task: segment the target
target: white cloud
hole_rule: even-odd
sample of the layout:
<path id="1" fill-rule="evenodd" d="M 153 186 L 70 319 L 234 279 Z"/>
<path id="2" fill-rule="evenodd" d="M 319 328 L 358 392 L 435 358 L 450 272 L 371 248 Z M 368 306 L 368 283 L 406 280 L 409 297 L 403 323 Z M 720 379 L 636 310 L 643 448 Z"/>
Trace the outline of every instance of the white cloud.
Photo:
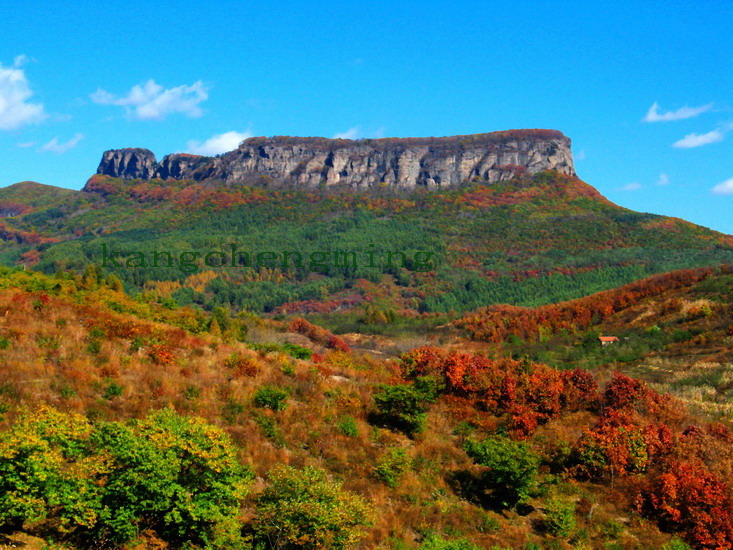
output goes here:
<path id="1" fill-rule="evenodd" d="M 337 133 L 333 136 L 333 139 L 358 139 L 361 135 L 361 130 L 360 126 L 355 126 L 343 132 Z"/>
<path id="2" fill-rule="evenodd" d="M 41 151 L 52 152 L 58 154 L 62 154 L 74 148 L 84 137 L 82 133 L 77 133 L 70 139 L 68 141 L 59 143 L 58 138 L 54 137 L 51 141 L 41 146 Z"/>
<path id="3" fill-rule="evenodd" d="M 227 152 L 236 149 L 242 141 L 252 136 L 249 131 L 241 132 L 231 131 L 216 135 L 211 137 L 202 143 L 194 140 L 189 141 L 187 145 L 187 151 L 194 154 L 211 156 Z"/>
<path id="4" fill-rule="evenodd" d="M 713 194 L 720 195 L 733 195 L 733 178 L 731 178 L 713 187 L 711 191 Z"/>
<path id="5" fill-rule="evenodd" d="M 641 189 L 642 185 L 640 183 L 636 182 L 632 182 L 632 183 L 627 184 L 622 187 L 622 190 L 627 191 L 635 191 Z"/>
<path id="6" fill-rule="evenodd" d="M 96 103 L 106 105 L 115 105 L 124 107 L 129 116 L 143 120 L 160 120 L 173 113 L 181 113 L 189 117 L 200 117 L 203 113 L 199 106 L 200 103 L 208 99 L 208 89 L 200 80 L 191 85 L 183 85 L 166 89 L 151 79 L 143 84 L 133 86 L 127 95 L 119 97 L 100 88 L 95 93 L 90 95 L 91 100 Z"/>
<path id="7" fill-rule="evenodd" d="M 17 147 L 22 148 L 27 148 L 32 147 L 37 144 L 36 143 L 35 141 L 30 141 L 32 142 L 22 142 L 17 144 Z"/>
<path id="8" fill-rule="evenodd" d="M 692 133 L 687 135 L 673 144 L 673 147 L 678 148 L 693 148 L 702 146 L 713 143 L 719 142 L 724 139 L 725 133 L 720 130 L 713 130 L 713 131 L 703 134 Z"/>
<path id="9" fill-rule="evenodd" d="M 580 161 L 586 159 L 586 154 L 585 150 L 581 150 L 573 156 L 575 161 Z"/>
<path id="10" fill-rule="evenodd" d="M 713 103 L 708 104 L 696 107 L 691 107 L 685 106 L 675 111 L 660 112 L 658 103 L 654 102 L 642 120 L 644 122 L 676 121 L 695 117 L 709 110 L 713 107 Z"/>
<path id="11" fill-rule="evenodd" d="M 669 185 L 670 181 L 668 174 L 664 173 L 661 173 L 657 182 L 657 185 L 662 186 L 664 186 Z"/>
<path id="12" fill-rule="evenodd" d="M 12 67 L 5 67 L 0 63 L 0 130 L 13 130 L 29 124 L 34 124 L 42 121 L 48 116 L 45 112 L 43 104 L 29 102 L 33 95 L 24 71 L 20 68 L 28 59 L 24 56 L 17 56 Z"/>

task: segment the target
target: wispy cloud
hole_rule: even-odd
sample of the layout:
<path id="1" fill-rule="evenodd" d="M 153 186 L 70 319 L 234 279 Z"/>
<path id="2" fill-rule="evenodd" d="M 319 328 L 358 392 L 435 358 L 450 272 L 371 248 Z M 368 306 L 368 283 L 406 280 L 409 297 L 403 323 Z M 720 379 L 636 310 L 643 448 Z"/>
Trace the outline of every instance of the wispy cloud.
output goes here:
<path id="1" fill-rule="evenodd" d="M 723 130 L 717 129 L 710 132 L 703 134 L 692 133 L 687 135 L 673 144 L 673 147 L 678 148 L 694 148 L 722 141 L 725 136 L 725 132 Z"/>
<path id="2" fill-rule="evenodd" d="M 360 139 L 367 138 L 378 139 L 384 137 L 385 127 L 380 127 L 372 131 L 367 132 L 363 131 L 361 126 L 355 126 L 345 131 L 334 134 L 333 139 Z"/>
<path id="3" fill-rule="evenodd" d="M 24 54 L 20 54 L 14 58 L 13 66 L 15 67 L 19 67 L 29 62 L 36 61 L 34 58 L 30 58 L 30 57 Z"/>
<path id="4" fill-rule="evenodd" d="M 695 117 L 709 110 L 713 107 L 713 103 L 709 103 L 705 105 L 694 107 L 685 106 L 673 111 L 661 112 L 659 104 L 654 102 L 642 120 L 644 122 L 660 122 L 681 120 Z"/>
<path id="5" fill-rule="evenodd" d="M 581 161 L 586 159 L 586 154 L 585 150 L 580 150 L 579 152 L 574 155 L 574 160 L 577 161 Z"/>
<path id="6" fill-rule="evenodd" d="M 633 182 L 625 185 L 622 188 L 623 191 L 636 191 L 642 188 L 641 184 L 637 182 Z"/>
<path id="7" fill-rule="evenodd" d="M 251 132 L 247 131 L 243 132 L 230 131 L 221 134 L 215 135 L 211 137 L 202 143 L 194 140 L 190 140 L 187 145 L 187 151 L 194 154 L 211 156 L 227 152 L 236 149 L 242 141 L 252 136 Z"/>
<path id="8" fill-rule="evenodd" d="M 665 186 L 670 184 L 670 179 L 667 173 L 661 173 L 657 181 L 657 185 L 660 186 Z"/>
<path id="9" fill-rule="evenodd" d="M 34 141 L 30 141 L 32 142 L 22 142 L 17 144 L 17 147 L 22 148 L 28 148 L 32 147 L 36 145 L 36 142 Z"/>
<path id="10" fill-rule="evenodd" d="M 711 190 L 712 193 L 716 195 L 733 195 L 733 178 L 731 178 L 714 186 Z"/>
<path id="11" fill-rule="evenodd" d="M 33 94 L 24 71 L 21 67 L 29 59 L 22 55 L 16 57 L 12 66 L 6 68 L 0 63 L 0 130 L 14 130 L 26 125 L 39 123 L 48 117 L 42 104 L 30 102 Z"/>
<path id="12" fill-rule="evenodd" d="M 42 151 L 50 152 L 58 154 L 62 154 L 76 147 L 83 138 L 83 134 L 77 133 L 72 138 L 65 142 L 59 142 L 58 137 L 54 137 L 52 140 L 40 147 Z"/>
<path id="13" fill-rule="evenodd" d="M 345 131 L 334 134 L 333 139 L 358 139 L 361 135 L 361 130 L 360 126 L 355 126 Z"/>
<path id="14" fill-rule="evenodd" d="M 198 105 L 208 99 L 208 90 L 202 81 L 198 81 L 191 85 L 183 85 L 171 88 L 165 88 L 151 79 L 144 84 L 136 85 L 124 96 L 116 96 L 101 88 L 89 97 L 97 104 L 123 106 L 129 116 L 142 120 L 161 120 L 174 113 L 180 113 L 192 118 L 199 117 L 204 113 Z"/>

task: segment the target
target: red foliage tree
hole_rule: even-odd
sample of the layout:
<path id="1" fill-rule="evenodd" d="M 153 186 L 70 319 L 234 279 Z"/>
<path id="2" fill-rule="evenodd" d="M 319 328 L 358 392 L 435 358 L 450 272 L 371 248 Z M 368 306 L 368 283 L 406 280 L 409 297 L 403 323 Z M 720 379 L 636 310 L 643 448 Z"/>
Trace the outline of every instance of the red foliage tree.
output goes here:
<path id="1" fill-rule="evenodd" d="M 564 410 L 578 410 L 589 406 L 598 400 L 597 386 L 591 374 L 580 371 L 562 372 L 542 364 L 507 359 L 491 360 L 479 355 L 446 351 L 430 346 L 422 346 L 401 356 L 403 377 L 415 379 L 420 376 L 435 376 L 443 382 L 447 393 L 472 398 L 481 408 L 498 415 L 508 414 L 510 431 L 519 438 L 529 435 L 541 424 L 557 416 Z"/>
<path id="2" fill-rule="evenodd" d="M 679 461 L 673 461 L 668 467 L 649 477 L 643 484 L 636 500 L 636 507 L 638 511 L 656 518 L 669 529 L 684 531 L 689 542 L 699 548 L 720 549 L 733 547 L 733 501 L 729 487 L 720 479 L 711 473 L 703 465 Z"/>

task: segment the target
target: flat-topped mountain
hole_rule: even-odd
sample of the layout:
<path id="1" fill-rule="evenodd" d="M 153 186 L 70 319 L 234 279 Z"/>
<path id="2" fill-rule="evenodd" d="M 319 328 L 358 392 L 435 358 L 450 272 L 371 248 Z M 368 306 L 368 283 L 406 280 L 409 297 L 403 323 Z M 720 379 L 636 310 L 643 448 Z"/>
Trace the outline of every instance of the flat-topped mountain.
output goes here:
<path id="1" fill-rule="evenodd" d="M 21 264 L 50 273 L 72 268 L 82 273 L 92 263 L 119 277 L 127 288 L 139 291 L 160 287 L 177 303 L 274 313 L 347 311 L 354 315 L 373 302 L 384 302 L 410 314 L 464 312 L 495 304 L 532 307 L 580 297 L 672 269 L 733 264 L 733 238 L 678 219 L 631 211 L 612 203 L 574 174 L 569 138 L 553 130 L 514 130 L 505 132 L 437 138 L 354 140 L 287 137 L 249 138 L 235 150 L 216 157 L 175 154 L 158 161 L 148 149 L 120 149 L 106 152 L 97 174 L 90 178 L 82 192 L 25 184 L 0 191 L 0 239 L 5 241 L 0 263 Z M 233 246 L 244 255 L 214 267 L 206 259 Z M 341 265 L 344 251 L 358 256 L 358 265 Z M 268 264 L 254 261 L 262 251 L 279 258 Z M 170 251 L 171 261 L 162 266 L 154 259 Z M 297 251 L 303 261 L 294 265 L 289 255 Z M 317 258 L 330 257 L 328 266 Z"/>
<path id="2" fill-rule="evenodd" d="M 150 150 L 138 148 L 107 150 L 103 156 L 96 173 L 126 179 L 168 179 L 217 180 L 232 184 L 248 184 L 263 180 L 313 187 L 338 184 L 356 187 L 383 185 L 440 187 L 457 185 L 467 180 L 476 179 L 492 183 L 509 179 L 519 170 L 533 174 L 547 170 L 554 170 L 567 175 L 575 176 L 570 139 L 557 130 L 528 129 L 434 138 L 393 138 L 356 140 L 277 136 L 270 138 L 255 137 L 243 141 L 237 149 L 216 157 L 181 154 L 168 154 L 159 162 Z"/>

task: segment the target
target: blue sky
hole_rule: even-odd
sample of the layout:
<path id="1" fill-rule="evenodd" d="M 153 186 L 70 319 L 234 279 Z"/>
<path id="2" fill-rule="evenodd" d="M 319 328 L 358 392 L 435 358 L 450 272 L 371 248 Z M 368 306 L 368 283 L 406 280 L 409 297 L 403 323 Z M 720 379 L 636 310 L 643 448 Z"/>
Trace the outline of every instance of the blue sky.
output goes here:
<path id="1" fill-rule="evenodd" d="M 171 152 L 213 152 L 232 147 L 245 135 L 309 135 L 355 137 L 452 135 L 518 128 L 555 128 L 572 137 L 578 174 L 616 203 L 637 210 L 677 216 L 733 235 L 733 1 L 694 2 L 505 2 L 217 2 L 64 2 L 31 0 L 3 5 L 0 52 L 0 187 L 25 179 L 79 190 L 95 170 L 104 149 L 132 146 L 148 147 L 159 157 Z"/>

